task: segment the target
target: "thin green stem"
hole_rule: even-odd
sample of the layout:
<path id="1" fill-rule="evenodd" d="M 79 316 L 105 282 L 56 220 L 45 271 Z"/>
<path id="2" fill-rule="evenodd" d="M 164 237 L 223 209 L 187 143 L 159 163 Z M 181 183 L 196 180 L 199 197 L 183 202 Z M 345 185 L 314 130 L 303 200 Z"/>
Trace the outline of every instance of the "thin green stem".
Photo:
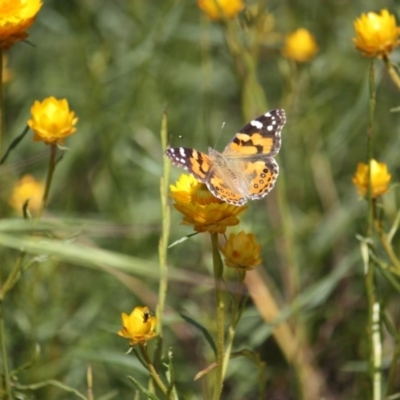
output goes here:
<path id="1" fill-rule="evenodd" d="M 147 347 L 148 346 L 139 344 L 140 351 L 143 358 L 145 360 L 146 366 L 153 380 L 157 385 L 164 395 L 170 398 L 167 387 L 165 386 L 154 367 L 151 361 L 147 352 Z"/>
<path id="2" fill-rule="evenodd" d="M 8 361 L 6 343 L 5 339 L 4 318 L 4 302 L 0 300 L 0 343 L 1 355 L 3 370 L 3 379 L 5 387 L 5 392 L 6 396 L 3 400 L 13 400 L 10 382 L 10 378 Z"/>
<path id="3" fill-rule="evenodd" d="M 57 146 L 56 144 L 50 144 L 50 155 L 47 174 L 45 190 L 42 202 L 41 208 L 37 217 L 39 220 L 47 204 L 52 180 L 56 164 L 56 160 Z"/>
<path id="4" fill-rule="evenodd" d="M 22 263 L 24 258 L 26 254 L 25 252 L 21 252 L 14 265 L 12 269 L 8 275 L 6 280 L 4 284 L 0 290 L 0 301 L 3 301 L 5 296 L 8 291 L 12 289 L 12 288 L 18 280 L 23 269 L 22 267 Z"/>
<path id="5" fill-rule="evenodd" d="M 3 59 L 4 57 L 3 50 L 0 49 L 0 155 L 2 154 L 2 150 L 3 132 Z"/>
<path id="6" fill-rule="evenodd" d="M 223 384 L 224 356 L 225 348 L 225 338 L 224 326 L 225 324 L 224 318 L 225 310 L 225 304 L 222 286 L 223 266 L 219 251 L 218 240 L 218 233 L 211 233 L 213 259 L 214 279 L 215 287 L 216 309 L 217 341 L 216 339 L 217 351 L 217 357 L 216 361 L 217 365 L 216 370 L 213 400 L 219 400 L 222 392 Z"/>

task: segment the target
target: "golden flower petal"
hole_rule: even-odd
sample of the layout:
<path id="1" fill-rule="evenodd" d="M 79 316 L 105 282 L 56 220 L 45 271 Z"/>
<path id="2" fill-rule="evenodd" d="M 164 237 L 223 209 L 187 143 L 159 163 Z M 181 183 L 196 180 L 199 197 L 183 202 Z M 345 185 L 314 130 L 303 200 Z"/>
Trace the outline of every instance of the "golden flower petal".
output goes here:
<path id="1" fill-rule="evenodd" d="M 391 180 L 391 174 L 388 173 L 387 166 L 385 163 L 380 163 L 373 159 L 372 159 L 370 163 L 371 169 L 371 195 L 373 199 L 387 192 L 389 184 Z M 358 191 L 361 196 L 366 196 L 368 193 L 368 181 L 369 169 L 367 164 L 363 163 L 358 163 L 356 172 L 352 180 Z"/>
<path id="2" fill-rule="evenodd" d="M 352 39 L 356 47 L 364 56 L 381 58 L 382 56 L 387 55 L 399 44 L 399 40 L 400 28 L 396 26 L 396 21 L 394 15 L 390 14 L 386 9 L 382 9 L 379 14 L 372 12 L 363 15 L 354 21 L 354 28 L 356 33 L 356 37 Z"/>
<path id="3" fill-rule="evenodd" d="M 63 144 L 64 138 L 76 132 L 75 124 L 77 123 L 78 119 L 73 111 L 70 111 L 68 103 L 66 99 L 59 100 L 52 96 L 41 101 L 43 102 L 35 101 L 31 109 L 32 118 L 27 121 L 28 126 L 34 131 L 33 141 L 42 141 L 48 144 Z"/>
<path id="4" fill-rule="evenodd" d="M 318 47 L 315 40 L 314 36 L 305 28 L 300 28 L 292 33 L 287 35 L 284 47 L 282 51 L 283 55 L 288 58 L 301 63 L 306 62 L 312 59 L 318 51 Z"/>

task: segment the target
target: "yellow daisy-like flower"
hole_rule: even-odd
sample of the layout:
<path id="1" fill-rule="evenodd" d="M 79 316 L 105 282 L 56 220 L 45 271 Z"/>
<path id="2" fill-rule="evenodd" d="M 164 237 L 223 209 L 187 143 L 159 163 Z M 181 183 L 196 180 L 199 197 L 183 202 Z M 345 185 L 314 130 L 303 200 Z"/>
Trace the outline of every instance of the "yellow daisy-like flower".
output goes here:
<path id="1" fill-rule="evenodd" d="M 225 262 L 228 267 L 236 268 L 242 270 L 250 270 L 261 263 L 260 253 L 261 249 L 261 245 L 257 243 L 254 234 L 248 233 L 242 231 L 236 234 L 231 232 L 228 239 L 225 244 L 220 250 L 225 255 Z"/>
<path id="2" fill-rule="evenodd" d="M 288 35 L 287 35 L 282 53 L 286 57 L 300 63 L 303 63 L 309 61 L 314 57 L 318 50 L 318 46 L 317 45 L 314 37 L 307 29 L 303 28 L 299 28 L 294 32 Z"/>
<path id="3" fill-rule="evenodd" d="M 25 39 L 28 35 L 25 31 L 31 26 L 35 19 L 35 17 L 42 5 L 41 0 L 0 0 L 0 49 L 7 49 L 14 45 L 17 41 Z"/>
<path id="4" fill-rule="evenodd" d="M 387 166 L 385 163 L 380 163 L 373 159 L 372 159 L 370 163 L 371 167 L 371 194 L 373 199 L 387 192 L 389 184 L 391 180 L 391 174 L 388 173 Z M 358 191 L 361 196 L 366 196 L 368 193 L 368 181 L 369 169 L 367 164 L 363 163 L 358 163 L 356 172 L 352 180 Z"/>
<path id="5" fill-rule="evenodd" d="M 379 14 L 372 12 L 363 15 L 354 21 L 354 27 L 356 34 L 356 36 L 353 41 L 357 49 L 366 57 L 376 57 L 380 58 L 385 55 L 388 55 L 399 42 L 400 29 L 396 24 L 395 16 L 391 14 L 384 8 Z"/>
<path id="6" fill-rule="evenodd" d="M 38 211 L 41 206 L 44 193 L 45 187 L 43 183 L 35 180 L 35 179 L 32 175 L 26 174 L 16 183 L 12 191 L 9 201 L 10 206 L 16 210 L 21 216 L 23 213 L 23 207 L 25 203 L 29 200 L 28 207 L 29 212 L 34 213 Z"/>
<path id="7" fill-rule="evenodd" d="M 236 206 L 226 203 L 212 195 L 205 184 L 199 183 L 195 178 L 190 175 L 182 174 L 176 184 L 170 186 L 171 191 L 171 195 L 175 201 L 174 207 L 184 215 L 182 224 L 187 225 L 193 225 L 196 232 L 224 233 L 227 227 L 239 224 L 238 215 L 247 209 L 247 206 Z"/>
<path id="8" fill-rule="evenodd" d="M 150 340 L 156 336 L 155 330 L 157 322 L 157 318 L 151 315 L 149 308 L 145 306 L 146 307 L 135 307 L 131 314 L 122 313 L 122 322 L 123 328 L 116 333 L 120 336 L 129 339 L 130 346 L 133 346 L 139 343 L 143 345 L 146 341 Z"/>
<path id="9" fill-rule="evenodd" d="M 212 20 L 220 20 L 225 18 L 230 19 L 234 18 L 239 12 L 243 10 L 244 6 L 245 6 L 243 0 L 197 0 L 198 7 Z"/>
<path id="10" fill-rule="evenodd" d="M 35 134 L 33 140 L 38 141 L 42 141 L 48 144 L 63 144 L 64 138 L 75 133 L 76 129 L 74 126 L 77 123 L 78 119 L 73 111 L 70 111 L 68 103 L 66 99 L 59 100 L 52 96 L 43 100 L 42 102 L 36 101 L 31 108 L 32 119 L 27 121 L 28 126 L 33 130 Z"/>

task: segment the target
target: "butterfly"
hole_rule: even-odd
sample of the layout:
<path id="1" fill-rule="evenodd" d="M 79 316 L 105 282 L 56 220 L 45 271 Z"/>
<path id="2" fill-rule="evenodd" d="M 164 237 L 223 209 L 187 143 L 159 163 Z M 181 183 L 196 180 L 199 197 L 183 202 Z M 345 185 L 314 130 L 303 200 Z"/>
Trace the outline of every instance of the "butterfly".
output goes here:
<path id="1" fill-rule="evenodd" d="M 281 144 L 281 132 L 286 120 L 285 110 L 281 109 L 274 109 L 251 121 L 238 132 L 228 144 L 222 153 L 212 148 L 208 149 L 209 155 L 190 148 L 179 147 L 166 149 L 166 154 L 175 166 L 181 167 L 190 173 L 199 181 L 206 184 L 210 192 L 218 198 L 230 204 L 238 206 L 243 205 L 248 199 L 253 200 L 260 199 L 267 195 L 273 188 L 278 177 L 279 167 L 273 157 L 279 152 Z"/>

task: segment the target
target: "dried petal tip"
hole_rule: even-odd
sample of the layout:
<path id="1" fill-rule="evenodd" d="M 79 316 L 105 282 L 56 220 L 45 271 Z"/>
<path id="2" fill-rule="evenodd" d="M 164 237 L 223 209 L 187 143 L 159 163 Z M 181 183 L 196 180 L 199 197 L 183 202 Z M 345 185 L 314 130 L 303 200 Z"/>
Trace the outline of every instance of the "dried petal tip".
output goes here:
<path id="1" fill-rule="evenodd" d="M 75 125 L 78 120 L 74 112 L 69 110 L 69 105 L 66 99 L 61 99 L 59 100 L 52 96 L 45 99 L 42 102 L 36 101 L 35 102 L 31 109 L 32 118 L 27 121 L 28 126 L 33 130 L 35 134 L 33 140 L 38 141 L 42 141 L 48 144 L 63 144 L 64 138 L 73 134 L 76 130 Z"/>
<path id="2" fill-rule="evenodd" d="M 376 198 L 383 194 L 387 192 L 389 184 L 391 180 L 391 174 L 388 173 L 387 166 L 385 163 L 380 163 L 373 159 L 372 159 L 370 163 L 371 169 L 371 194 L 372 198 Z M 356 172 L 352 180 L 358 191 L 361 196 L 367 196 L 368 192 L 368 187 L 369 169 L 367 164 L 363 163 L 358 163 Z"/>
<path id="3" fill-rule="evenodd" d="M 154 331 L 156 327 L 157 322 L 157 318 L 152 315 L 148 307 L 135 307 L 135 308 L 130 315 L 123 313 L 121 314 L 122 318 L 122 323 L 123 327 L 118 333 L 119 336 L 129 339 L 130 346 L 133 346 L 139 343 L 143 344 L 157 335 Z"/>
<path id="4" fill-rule="evenodd" d="M 395 16 L 391 14 L 384 8 L 379 14 L 372 12 L 363 15 L 354 21 L 354 27 L 356 35 L 353 41 L 357 49 L 366 57 L 376 57 L 381 58 L 388 55 L 399 43 L 400 28 L 396 24 Z"/>

